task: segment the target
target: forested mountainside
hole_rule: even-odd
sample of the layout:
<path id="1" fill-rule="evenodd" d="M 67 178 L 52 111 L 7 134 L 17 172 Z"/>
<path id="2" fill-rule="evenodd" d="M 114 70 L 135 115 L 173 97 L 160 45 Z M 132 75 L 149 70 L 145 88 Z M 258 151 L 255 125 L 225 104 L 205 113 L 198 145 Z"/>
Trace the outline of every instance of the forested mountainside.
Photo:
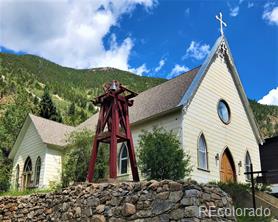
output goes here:
<path id="1" fill-rule="evenodd" d="M 10 148 L 16 137 L 20 129 L 27 114 L 31 112 L 38 115 L 38 105 L 42 97 L 46 85 L 49 90 L 50 95 L 58 111 L 62 117 L 63 123 L 70 125 L 77 125 L 85 120 L 90 116 L 97 111 L 90 101 L 94 97 L 102 92 L 102 84 L 110 81 L 114 79 L 118 80 L 133 91 L 140 92 L 166 81 L 165 79 L 143 77 L 124 71 L 112 68 L 105 68 L 85 69 L 81 70 L 63 67 L 40 57 L 31 55 L 19 55 L 0 53 L 0 135 L 1 147 Z M 258 104 L 257 102 L 252 100 L 251 105 L 263 136 L 268 137 L 273 136 L 278 134 L 278 107 Z"/>
<path id="2" fill-rule="evenodd" d="M 132 73 L 112 68 L 106 68 L 86 69 L 80 70 L 63 67 L 39 57 L 31 55 L 19 55 L 0 53 L 1 64 L 0 69 L 1 74 L 0 77 L 0 101 L 2 113 L 5 105 L 13 102 L 19 87 L 24 89 L 32 96 L 36 103 L 42 96 L 44 87 L 47 86 L 54 101 L 58 109 L 61 113 L 65 123 L 72 125 L 79 123 L 95 112 L 95 109 L 89 100 L 102 93 L 102 84 L 111 80 L 116 79 L 129 88 L 137 92 L 140 92 L 166 81 L 165 79 L 155 78 L 141 77 Z M 75 104 L 77 116 L 81 114 L 85 117 L 81 119 L 77 117 L 74 123 L 69 119 L 67 117 L 68 110 L 71 104 Z"/>
<path id="3" fill-rule="evenodd" d="M 251 107 L 255 116 L 261 132 L 264 138 L 268 138 L 274 136 L 278 136 L 278 106 L 263 105 L 258 103 L 254 100 L 249 100 L 250 102 Z"/>

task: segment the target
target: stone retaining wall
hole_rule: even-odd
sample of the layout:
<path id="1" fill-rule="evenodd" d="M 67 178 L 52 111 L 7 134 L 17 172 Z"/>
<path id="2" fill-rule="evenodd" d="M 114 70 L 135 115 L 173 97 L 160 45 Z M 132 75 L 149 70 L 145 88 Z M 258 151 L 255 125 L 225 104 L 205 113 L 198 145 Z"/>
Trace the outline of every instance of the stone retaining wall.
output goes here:
<path id="1" fill-rule="evenodd" d="M 36 194 L 28 196 L 16 197 L 0 197 L 0 221 L 91 221 L 100 222 L 109 221 L 113 222 L 134 221 L 140 222 L 145 221 L 157 222 L 160 221 L 179 221 L 183 222 L 198 221 L 237 221 L 232 217 L 208 216 L 208 211 L 204 212 L 205 207 L 207 208 L 212 207 L 216 209 L 228 208 L 232 209 L 232 201 L 230 197 L 215 185 L 199 185 L 195 182 L 153 181 L 148 182 L 130 183 L 124 183 L 81 184 L 69 187 L 58 192 L 43 194 Z M 201 213 L 199 206 L 203 209 Z"/>

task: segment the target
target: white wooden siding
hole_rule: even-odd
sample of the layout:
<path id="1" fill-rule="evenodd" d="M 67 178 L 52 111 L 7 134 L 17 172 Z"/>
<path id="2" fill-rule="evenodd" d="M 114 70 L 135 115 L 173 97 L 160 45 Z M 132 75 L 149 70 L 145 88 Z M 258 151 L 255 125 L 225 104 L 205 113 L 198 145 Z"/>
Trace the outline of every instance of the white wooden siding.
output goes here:
<path id="1" fill-rule="evenodd" d="M 181 126 L 182 120 L 181 110 L 177 110 L 177 111 L 165 115 L 142 123 L 131 127 L 132 134 L 134 143 L 135 151 L 138 149 L 139 137 L 143 130 L 149 131 L 153 131 L 153 127 L 162 127 L 168 131 L 172 130 L 178 137 L 179 138 L 181 138 L 182 132 Z M 130 170 L 130 165 L 128 162 L 128 174 L 123 176 L 120 176 L 120 178 L 123 177 L 123 179 L 132 179 L 131 168 Z M 120 145 L 119 143 L 118 150 L 118 159 L 119 157 Z M 143 179 L 141 174 L 140 180 L 141 179 Z"/>
<path id="2" fill-rule="evenodd" d="M 47 187 L 51 182 L 59 182 L 61 181 L 62 169 L 62 151 L 57 149 L 51 148 L 48 146 L 46 150 L 46 154 L 45 158 L 46 162 L 45 167 L 46 170 L 44 176 L 44 180 Z"/>
<path id="3" fill-rule="evenodd" d="M 30 122 L 20 144 L 15 156 L 13 160 L 13 165 L 11 183 L 14 188 L 15 184 L 16 167 L 18 163 L 20 168 L 19 177 L 19 183 L 21 187 L 22 185 L 22 181 L 23 177 L 22 176 L 23 172 L 24 164 L 28 156 L 31 158 L 32 164 L 32 171 L 33 171 L 31 180 L 34 181 L 35 169 L 35 164 L 38 157 L 39 155 L 41 158 L 41 170 L 40 174 L 39 187 L 43 187 L 45 184 L 44 177 L 43 177 L 45 170 L 45 155 L 46 145 L 42 143 L 42 141 L 35 128 L 32 122 Z"/>
<path id="4" fill-rule="evenodd" d="M 220 179 L 220 163 L 223 152 L 226 146 L 230 149 L 235 163 L 238 182 L 245 182 L 244 170 L 245 156 L 247 150 L 249 151 L 254 168 L 254 170 L 261 170 L 260 166 L 259 147 L 257 143 L 239 95 L 232 77 L 226 64 L 217 58 L 212 64 L 198 89 L 185 114 L 183 120 L 183 143 L 184 149 L 190 153 L 194 169 L 192 175 L 192 179 L 202 182 L 216 181 Z M 209 172 L 202 171 L 197 169 L 197 141 L 201 132 L 203 132 L 207 142 L 208 154 Z M 230 124 L 226 125 L 220 120 L 217 111 L 217 106 L 220 99 L 224 99 L 229 105 L 231 112 L 231 120 Z M 219 153 L 220 160 L 216 162 L 215 157 Z M 242 162 L 242 167 L 237 166 L 240 161 Z"/>

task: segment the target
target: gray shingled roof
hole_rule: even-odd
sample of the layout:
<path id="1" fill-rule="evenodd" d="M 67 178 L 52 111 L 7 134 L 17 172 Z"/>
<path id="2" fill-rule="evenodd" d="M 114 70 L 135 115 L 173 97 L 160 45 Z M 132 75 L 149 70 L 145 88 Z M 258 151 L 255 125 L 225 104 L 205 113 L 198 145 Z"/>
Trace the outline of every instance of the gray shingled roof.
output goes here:
<path id="1" fill-rule="evenodd" d="M 97 113 L 95 114 L 85 121 L 76 127 L 77 130 L 87 129 L 90 130 L 95 131 L 95 130 L 97 123 L 99 115 L 99 113 Z"/>
<path id="2" fill-rule="evenodd" d="M 29 114 L 29 116 L 34 124 L 37 131 L 41 138 L 43 142 L 47 144 L 51 144 L 61 146 L 65 146 L 66 144 L 67 135 L 68 135 L 75 130 L 75 128 L 70 126 L 65 125 L 60 123 L 39 117 L 35 116 L 36 115 Z"/>
<path id="3" fill-rule="evenodd" d="M 170 80 L 159 85 L 149 89 L 141 93 L 136 97 L 134 99 L 134 105 L 130 109 L 130 122 L 133 123 L 140 121 L 158 114 L 172 109 L 178 106 L 184 94 L 188 88 L 191 84 L 197 73 L 198 73 L 199 67 L 191 70 L 177 77 Z"/>
<path id="4" fill-rule="evenodd" d="M 181 101 L 182 97 L 189 87 L 198 72 L 200 67 L 197 67 L 177 77 L 163 83 L 140 93 L 139 95 L 134 98 L 134 105 L 129 109 L 130 115 L 130 122 L 133 123 L 149 118 L 156 115 L 173 109 L 177 107 Z M 98 117 L 98 113 L 97 113 L 81 124 L 76 129 L 81 129 L 85 128 L 94 131 L 97 123 Z"/>
<path id="5" fill-rule="evenodd" d="M 187 72 L 186 72 L 186 73 L 143 92 L 134 98 L 134 105 L 130 109 L 130 119 L 131 123 L 135 123 L 142 120 L 146 119 L 161 113 L 166 112 L 173 109 L 177 107 L 180 102 L 182 97 L 192 82 L 198 72 L 199 67 Z M 85 128 L 94 131 L 97 123 L 98 117 L 98 113 L 97 113 L 81 124 L 76 128 L 52 121 L 50 120 L 35 116 L 31 114 L 29 115 L 37 130 L 41 138 L 44 143 L 49 144 L 61 146 L 65 146 L 68 135 L 75 130 L 81 130 Z"/>

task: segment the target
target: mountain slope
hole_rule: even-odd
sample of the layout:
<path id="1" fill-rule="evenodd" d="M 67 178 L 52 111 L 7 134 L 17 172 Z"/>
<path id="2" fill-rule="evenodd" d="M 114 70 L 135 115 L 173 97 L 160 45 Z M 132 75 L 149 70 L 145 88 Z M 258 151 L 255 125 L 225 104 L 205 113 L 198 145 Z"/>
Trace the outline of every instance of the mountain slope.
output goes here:
<path id="1" fill-rule="evenodd" d="M 0 53 L 0 117 L 4 113 L 6 105 L 14 102 L 18 86 L 24 86 L 25 89 L 34 100 L 39 99 L 42 95 L 44 86 L 47 85 L 54 101 L 61 113 L 66 124 L 72 125 L 76 125 L 83 121 L 96 111 L 90 101 L 91 99 L 102 92 L 102 84 L 111 80 L 116 79 L 133 91 L 140 92 L 166 81 L 165 79 L 143 77 L 124 71 L 112 68 L 81 69 L 81 70 L 63 67 L 37 56 L 29 55 L 19 55 Z M 254 113 L 263 136 L 270 137 L 278 134 L 278 107 L 258 104 L 255 100 L 249 100 Z M 76 119 L 68 118 L 68 111 L 73 102 L 76 108 Z"/>
<path id="2" fill-rule="evenodd" d="M 96 111 L 90 102 L 91 99 L 102 92 L 102 84 L 116 79 L 135 92 L 140 92 L 166 81 L 165 79 L 155 78 L 141 77 L 132 73 L 112 68 L 107 68 L 85 69 L 81 70 L 63 67 L 37 56 L 29 55 L 19 55 L 0 53 L 0 86 L 2 86 L 0 90 L 0 104 L 3 105 L 12 101 L 12 99 L 16 93 L 17 86 L 25 86 L 26 91 L 34 98 L 40 99 L 45 85 L 47 85 L 54 101 L 64 118 L 66 123 L 71 125 L 80 123 L 83 120 Z M 78 111 L 85 113 L 85 116 L 77 121 L 73 122 L 67 118 L 67 111 L 72 103 L 74 103 Z M 1 107 L 0 109 L 0 116 L 1 114 Z"/>
<path id="3" fill-rule="evenodd" d="M 250 100 L 250 105 L 252 109 L 260 129 L 261 133 L 264 138 L 266 138 L 278 135 L 278 106 L 274 106 L 264 105 L 258 103 L 254 100 Z"/>

